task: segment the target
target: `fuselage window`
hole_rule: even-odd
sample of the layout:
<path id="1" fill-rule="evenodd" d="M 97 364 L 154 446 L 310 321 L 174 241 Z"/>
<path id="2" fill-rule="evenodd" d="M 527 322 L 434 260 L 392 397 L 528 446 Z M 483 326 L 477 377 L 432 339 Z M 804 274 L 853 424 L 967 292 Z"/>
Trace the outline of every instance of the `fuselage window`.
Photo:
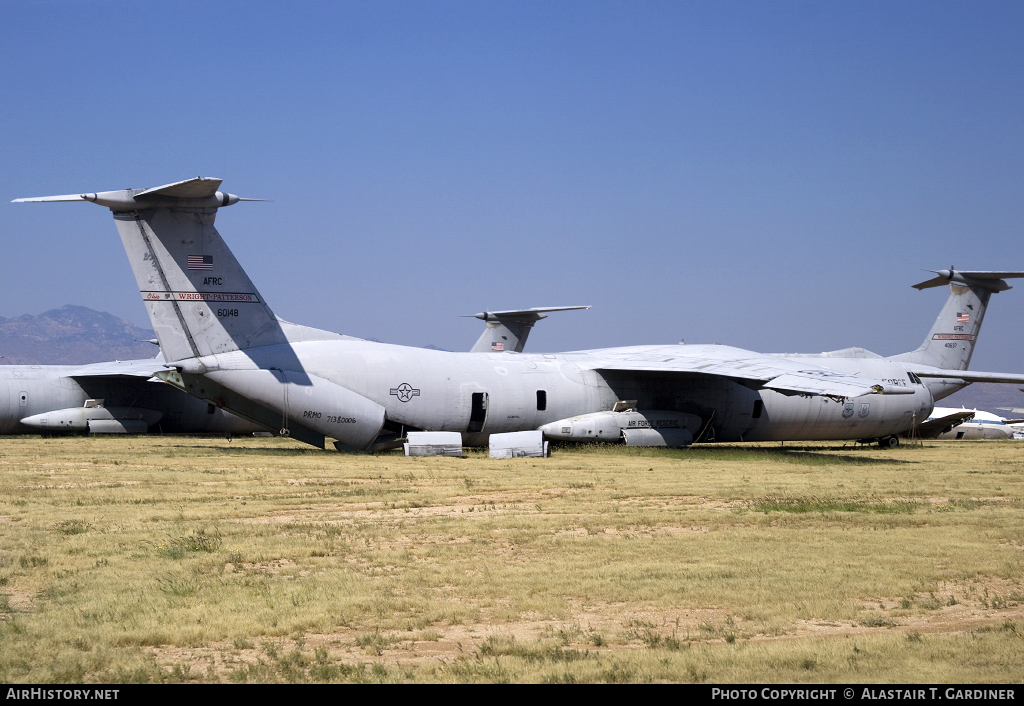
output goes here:
<path id="1" fill-rule="evenodd" d="M 546 391 L 544 390 L 537 390 L 536 396 L 537 398 L 537 411 L 545 411 L 547 406 Z"/>
<path id="2" fill-rule="evenodd" d="M 763 410 L 763 400 L 755 400 L 752 413 L 752 418 L 760 418 Z"/>

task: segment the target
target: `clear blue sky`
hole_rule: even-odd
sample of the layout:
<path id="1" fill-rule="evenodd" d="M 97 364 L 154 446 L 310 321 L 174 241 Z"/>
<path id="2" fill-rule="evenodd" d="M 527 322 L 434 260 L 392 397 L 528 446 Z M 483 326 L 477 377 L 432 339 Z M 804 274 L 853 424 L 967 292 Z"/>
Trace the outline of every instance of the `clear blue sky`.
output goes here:
<path id="1" fill-rule="evenodd" d="M 478 321 L 457 317 L 486 309 L 591 304 L 591 311 L 556 314 L 535 329 L 531 350 L 565 350 L 645 343 L 720 342 L 763 351 L 815 352 L 858 344 L 886 355 L 917 348 L 945 299 L 942 290 L 912 291 L 925 268 L 1024 269 L 1021 227 L 1024 210 L 1024 4 L 1017 2 L 526 2 L 8 2 L 0 4 L 0 316 L 9 317 L 75 303 L 143 322 L 147 319 L 108 210 L 85 204 L 6 204 L 11 198 L 159 185 L 197 175 L 221 177 L 228 192 L 274 201 L 224 208 L 217 226 L 278 315 L 300 323 L 395 343 L 467 349 L 479 333 Z M 1021 332 L 1024 283 L 993 300 L 972 368 L 1024 372 Z"/>

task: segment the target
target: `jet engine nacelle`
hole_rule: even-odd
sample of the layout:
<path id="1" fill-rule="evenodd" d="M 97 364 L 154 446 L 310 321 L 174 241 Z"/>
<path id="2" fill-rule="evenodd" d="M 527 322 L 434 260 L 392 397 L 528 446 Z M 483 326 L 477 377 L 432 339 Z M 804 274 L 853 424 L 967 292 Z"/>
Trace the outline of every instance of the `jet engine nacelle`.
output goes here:
<path id="1" fill-rule="evenodd" d="M 88 404 L 84 407 L 66 408 L 25 417 L 19 421 L 26 426 L 44 432 L 88 432 L 96 434 L 111 433 L 145 433 L 151 425 L 158 423 L 164 414 L 160 411 L 128 407 L 107 407 Z"/>
<path id="2" fill-rule="evenodd" d="M 287 429 L 287 420 L 292 420 L 357 450 L 367 449 L 383 428 L 386 408 L 346 388 L 314 375 L 291 371 L 269 370 L 223 370 L 206 373 L 205 377 L 242 396 L 276 411 L 282 414 L 282 428 Z"/>
<path id="3" fill-rule="evenodd" d="M 622 442 L 632 446 L 665 446 L 678 447 L 690 445 L 702 426 L 701 417 L 683 412 L 655 410 L 639 410 L 620 412 L 599 412 L 576 416 L 553 422 L 539 427 L 546 438 L 554 440 L 577 441 L 598 441 L 614 443 Z"/>

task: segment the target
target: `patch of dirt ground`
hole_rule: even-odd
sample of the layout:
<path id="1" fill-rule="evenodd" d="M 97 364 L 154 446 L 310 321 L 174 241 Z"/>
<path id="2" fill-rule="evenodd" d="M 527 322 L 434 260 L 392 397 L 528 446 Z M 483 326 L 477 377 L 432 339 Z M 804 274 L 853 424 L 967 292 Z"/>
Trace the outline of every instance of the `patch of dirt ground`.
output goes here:
<path id="1" fill-rule="evenodd" d="M 263 638 L 213 644 L 205 648 L 151 647 L 158 664 L 169 670 L 186 663 L 206 678 L 228 679 L 231 672 L 246 665 L 271 664 L 299 653 L 311 664 L 317 649 L 328 664 L 346 663 L 351 665 L 380 663 L 399 669 L 415 666 L 443 665 L 461 658 L 478 656 L 482 645 L 491 638 L 510 639 L 527 646 L 544 640 L 571 649 L 610 653 L 656 647 L 669 638 L 685 642 L 767 641 L 869 634 L 895 630 L 907 633 L 961 633 L 1024 621 L 1024 602 L 1019 585 L 1007 580 L 994 578 L 943 585 L 940 591 L 901 598 L 866 599 L 861 603 L 864 610 L 859 621 L 798 620 L 781 634 L 758 633 L 758 624 L 718 607 L 633 611 L 625 604 L 578 606 L 568 620 L 553 620 L 527 615 L 517 622 L 485 618 L 475 624 L 435 625 L 419 630 L 377 632 L 365 629 L 341 628 L 328 634 L 305 634 L 298 641 L 292 637 Z"/>

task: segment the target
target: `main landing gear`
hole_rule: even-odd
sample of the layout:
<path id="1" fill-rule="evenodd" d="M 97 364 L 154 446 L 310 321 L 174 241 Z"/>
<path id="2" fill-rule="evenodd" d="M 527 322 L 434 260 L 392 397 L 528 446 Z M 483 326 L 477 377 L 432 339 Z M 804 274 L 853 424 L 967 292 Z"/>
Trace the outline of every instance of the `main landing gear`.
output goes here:
<path id="1" fill-rule="evenodd" d="M 900 440 L 897 435 L 883 437 L 878 439 L 878 444 L 880 448 L 887 449 L 896 449 L 900 444 Z"/>

